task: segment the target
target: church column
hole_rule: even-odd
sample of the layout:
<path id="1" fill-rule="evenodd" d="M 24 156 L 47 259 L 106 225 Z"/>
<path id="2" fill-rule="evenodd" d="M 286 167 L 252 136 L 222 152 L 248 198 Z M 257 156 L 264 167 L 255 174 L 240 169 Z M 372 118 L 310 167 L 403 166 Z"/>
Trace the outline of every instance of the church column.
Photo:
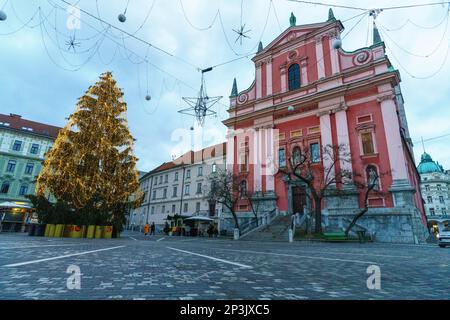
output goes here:
<path id="1" fill-rule="evenodd" d="M 262 64 L 261 62 L 257 62 L 256 65 L 256 99 L 260 99 L 262 96 Z"/>
<path id="2" fill-rule="evenodd" d="M 347 106 L 342 106 L 344 107 L 335 113 L 336 126 L 338 145 L 343 145 L 346 149 L 341 151 L 340 162 L 340 168 L 345 171 L 352 173 L 352 166 L 351 159 L 345 159 L 345 153 L 350 153 L 350 146 L 348 129 L 347 116 Z"/>
<path id="3" fill-rule="evenodd" d="M 324 57 L 322 41 L 322 35 L 320 35 L 316 37 L 316 50 L 317 68 L 318 78 L 319 80 L 325 77 L 325 70 Z"/>
<path id="4" fill-rule="evenodd" d="M 268 96 L 272 95 L 273 91 L 272 74 L 273 70 L 272 69 L 272 58 L 270 58 L 266 60 L 266 88 L 267 96 Z"/>
<path id="5" fill-rule="evenodd" d="M 332 138 L 331 125 L 330 114 L 327 112 L 328 113 L 320 114 L 320 127 L 322 144 L 322 148 L 321 153 L 323 152 L 323 148 L 327 146 L 333 146 Z M 328 175 L 330 177 L 334 177 L 335 173 L 334 166 L 332 169 L 333 163 L 332 157 L 323 155 L 323 162 L 324 168 L 332 168 L 329 170 L 324 170 L 326 171 L 330 171 Z M 332 150 L 329 152 L 333 152 Z M 324 173 L 327 174 L 327 172 Z"/>
<path id="6" fill-rule="evenodd" d="M 253 191 L 258 192 L 262 191 L 262 173 L 261 169 L 263 152 L 262 154 L 262 147 L 261 130 L 255 127 L 253 142 L 252 161 L 254 178 L 253 181 Z"/>
<path id="7" fill-rule="evenodd" d="M 307 59 L 303 59 L 300 63 L 301 71 L 301 81 L 302 85 L 308 85 L 308 81 L 307 66 Z"/>
<path id="8" fill-rule="evenodd" d="M 227 171 L 233 172 L 234 166 L 235 142 L 234 144 L 235 137 L 233 129 L 229 129 L 228 128 L 226 137 L 227 139 L 226 168 Z"/>
<path id="9" fill-rule="evenodd" d="M 389 189 L 393 195 L 394 199 L 394 206 L 414 206 L 413 197 L 415 190 L 410 184 L 408 178 L 407 164 L 400 131 L 399 121 L 396 108 L 395 97 L 389 84 L 387 87 L 383 86 L 379 86 L 379 90 L 385 92 L 376 99 L 381 104 L 381 108 L 387 146 L 392 179 L 393 181 L 391 188 Z M 388 91 L 385 90 L 389 87 Z"/>
<path id="10" fill-rule="evenodd" d="M 338 35 L 336 31 L 331 31 L 328 35 L 329 37 L 329 41 L 328 39 L 330 50 L 330 55 L 332 71 L 332 74 L 338 74 L 340 71 L 339 59 L 338 52 L 333 46 L 333 43 L 335 39 L 336 39 Z"/>

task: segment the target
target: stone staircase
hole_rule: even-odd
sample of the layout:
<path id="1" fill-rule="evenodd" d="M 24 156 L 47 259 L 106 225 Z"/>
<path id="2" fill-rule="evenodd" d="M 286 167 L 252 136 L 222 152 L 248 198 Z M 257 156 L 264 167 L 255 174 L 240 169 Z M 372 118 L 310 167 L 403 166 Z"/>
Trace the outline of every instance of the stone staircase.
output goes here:
<path id="1" fill-rule="evenodd" d="M 280 241 L 287 242 L 289 239 L 289 229 L 292 223 L 291 216 L 277 216 L 271 223 L 254 232 L 251 233 L 240 239 L 244 241 L 248 240 L 255 241 Z"/>

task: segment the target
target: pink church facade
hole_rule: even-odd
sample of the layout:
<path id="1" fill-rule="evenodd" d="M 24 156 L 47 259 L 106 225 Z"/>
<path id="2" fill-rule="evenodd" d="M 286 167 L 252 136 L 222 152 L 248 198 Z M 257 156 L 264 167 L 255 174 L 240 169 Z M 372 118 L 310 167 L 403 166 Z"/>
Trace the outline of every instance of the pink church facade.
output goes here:
<path id="1" fill-rule="evenodd" d="M 223 122 L 228 127 L 227 144 L 227 165 L 244 183 L 249 192 L 263 194 L 280 213 L 293 214 L 306 204 L 297 199 L 301 196 L 298 186 L 287 181 L 280 169 L 292 156 L 294 148 L 307 149 L 315 152 L 318 166 L 326 166 L 322 148 L 328 145 L 344 145 L 351 154 L 351 162 L 341 161 L 336 164 L 335 170 L 345 169 L 356 174 L 366 173 L 369 166 L 376 169 L 380 175 L 380 192 L 375 192 L 369 196 L 370 216 L 362 224 L 374 233 L 378 233 L 386 241 L 411 242 L 411 236 L 396 234 L 396 227 L 403 228 L 408 224 L 412 225 L 412 237 L 416 236 L 426 221 L 419 184 L 420 178 L 414 163 L 413 152 L 400 89 L 400 74 L 392 66 L 386 54 L 384 45 L 377 32 L 372 46 L 348 53 L 336 45 L 344 26 L 331 13 L 327 22 L 296 26 L 291 19 L 291 26 L 264 48 L 260 47 L 253 61 L 255 65 L 255 82 L 247 89 L 238 93 L 235 83 L 230 100 L 229 118 Z M 342 226 L 350 214 L 363 205 L 363 194 L 349 187 L 348 195 L 338 199 L 326 199 L 322 204 L 327 225 Z M 244 200 L 236 208 L 243 216 L 250 210 Z M 395 227 L 382 225 L 395 220 Z M 347 190 L 344 184 L 335 187 Z"/>

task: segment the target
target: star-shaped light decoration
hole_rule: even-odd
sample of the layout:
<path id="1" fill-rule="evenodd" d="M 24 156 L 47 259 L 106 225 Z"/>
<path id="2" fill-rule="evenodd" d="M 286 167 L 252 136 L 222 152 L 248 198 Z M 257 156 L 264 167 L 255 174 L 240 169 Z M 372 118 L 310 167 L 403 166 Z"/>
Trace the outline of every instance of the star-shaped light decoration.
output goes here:
<path id="1" fill-rule="evenodd" d="M 76 38 L 74 33 L 67 42 L 66 40 L 66 44 L 68 47 L 68 51 L 70 51 L 70 49 L 73 49 L 74 52 L 76 52 L 76 47 L 79 47 L 80 45 L 80 43 L 76 41 Z"/>
<path id="2" fill-rule="evenodd" d="M 223 96 L 219 96 L 211 97 L 207 95 L 203 73 L 208 71 L 204 70 L 203 69 L 202 74 L 201 85 L 199 95 L 196 97 L 185 97 L 181 98 L 191 107 L 184 109 L 180 110 L 177 112 L 184 114 L 196 117 L 199 126 L 203 126 L 206 117 L 216 115 L 215 111 L 211 109 Z"/>
<path id="3" fill-rule="evenodd" d="M 242 25 L 241 24 L 240 28 L 232 30 L 238 35 L 235 41 L 235 44 L 238 41 L 240 41 L 240 45 L 242 45 L 242 40 L 243 38 L 247 38 L 250 39 L 249 35 L 248 37 L 247 34 L 248 33 L 252 31 L 250 29 L 245 31 L 245 28 L 246 24 Z"/>

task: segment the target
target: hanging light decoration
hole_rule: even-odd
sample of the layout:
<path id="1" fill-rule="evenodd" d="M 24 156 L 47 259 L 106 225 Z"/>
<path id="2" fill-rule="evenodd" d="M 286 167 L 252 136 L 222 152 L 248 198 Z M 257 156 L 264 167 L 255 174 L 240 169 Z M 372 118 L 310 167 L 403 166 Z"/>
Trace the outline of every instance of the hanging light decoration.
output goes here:
<path id="1" fill-rule="evenodd" d="M 118 20 L 122 23 L 124 23 L 126 20 L 126 14 L 127 10 L 130 0 L 128 0 L 124 12 L 118 15 Z"/>
<path id="2" fill-rule="evenodd" d="M 151 100 L 151 97 L 148 93 L 145 97 L 146 100 L 149 101 Z"/>
<path id="3" fill-rule="evenodd" d="M 0 21 L 5 21 L 7 18 L 7 16 L 5 12 L 1 10 L 0 11 Z"/>
<path id="4" fill-rule="evenodd" d="M 294 110 L 294 106 L 289 106 L 288 108 L 288 112 L 293 112 Z"/>
<path id="5" fill-rule="evenodd" d="M 340 49 L 342 46 L 342 39 L 341 41 L 340 36 L 338 36 L 335 40 L 334 38 L 333 44 L 333 48 L 336 49 Z"/>
<path id="6" fill-rule="evenodd" d="M 123 23 L 126 21 L 126 17 L 125 14 L 121 13 L 120 15 L 119 13 L 118 20 Z"/>

